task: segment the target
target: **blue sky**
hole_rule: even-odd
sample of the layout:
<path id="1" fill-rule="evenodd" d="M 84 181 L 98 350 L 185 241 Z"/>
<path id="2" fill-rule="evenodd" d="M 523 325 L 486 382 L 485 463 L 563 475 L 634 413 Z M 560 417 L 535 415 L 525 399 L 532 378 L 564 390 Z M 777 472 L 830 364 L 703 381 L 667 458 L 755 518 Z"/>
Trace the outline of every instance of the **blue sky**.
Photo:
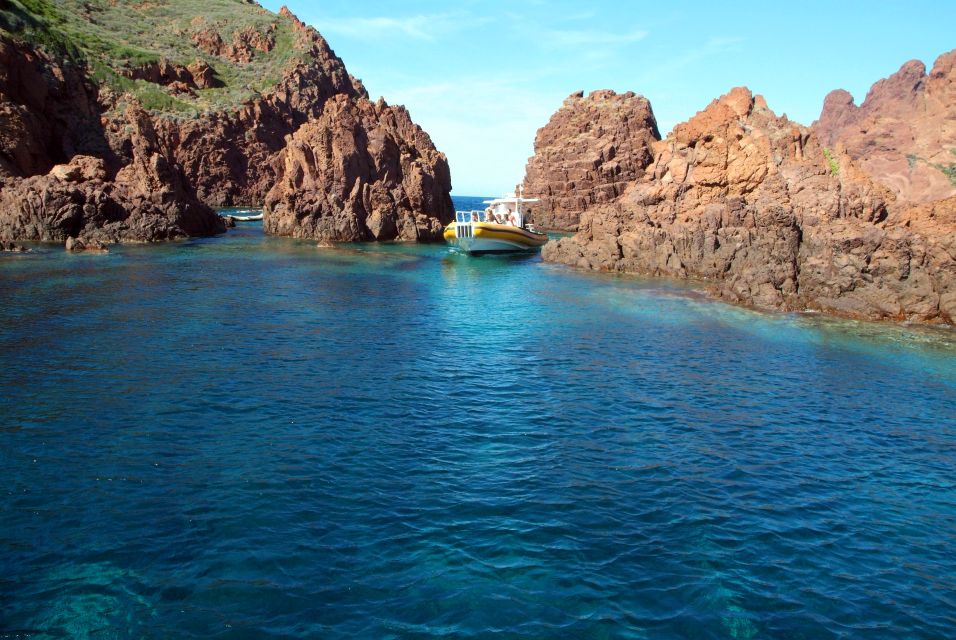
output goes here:
<path id="1" fill-rule="evenodd" d="M 361 77 L 373 99 L 383 95 L 390 104 L 404 104 L 450 160 L 454 190 L 457 195 L 495 195 L 508 191 L 522 179 L 527 158 L 532 154 L 534 135 L 571 92 L 604 88 L 641 93 L 650 99 L 663 135 L 734 86 L 744 85 L 765 96 L 771 109 L 808 125 L 819 115 L 823 99 L 831 89 L 846 88 L 861 102 L 871 83 L 897 70 L 907 59 L 921 59 L 930 67 L 937 55 L 956 47 L 956 0 L 859 1 L 847 0 L 789 2 L 573 2 L 565 0 L 466 1 L 408 0 L 401 2 L 342 0 L 285 0 L 292 11 L 323 34 L 354 76 Z M 265 7 L 277 11 L 283 2 L 264 1 Z"/>

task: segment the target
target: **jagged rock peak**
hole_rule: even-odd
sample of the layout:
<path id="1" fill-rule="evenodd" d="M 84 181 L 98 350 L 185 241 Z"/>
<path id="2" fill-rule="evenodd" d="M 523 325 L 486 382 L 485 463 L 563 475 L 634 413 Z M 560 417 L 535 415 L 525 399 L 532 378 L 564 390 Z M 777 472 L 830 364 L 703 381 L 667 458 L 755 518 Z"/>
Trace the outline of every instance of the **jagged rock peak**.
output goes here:
<path id="1" fill-rule="evenodd" d="M 288 141 L 278 160 L 279 170 L 278 180 L 266 199 L 264 226 L 268 233 L 333 242 L 350 242 L 372 240 L 440 241 L 443 226 L 453 219 L 454 211 L 449 194 L 451 189 L 450 173 L 445 155 L 436 150 L 429 136 L 413 122 L 404 106 L 387 106 L 383 99 L 374 104 L 365 98 L 340 95 L 328 101 L 320 117 L 303 125 Z"/>
<path id="2" fill-rule="evenodd" d="M 576 229 L 581 212 L 616 199 L 630 183 L 640 177 L 644 169 L 654 158 L 649 145 L 661 137 L 649 100 L 632 92 L 618 94 L 609 90 L 596 90 L 585 96 L 583 91 L 571 94 L 546 125 L 537 132 L 534 146 L 535 154 L 528 162 L 523 187 L 525 195 L 541 198 L 542 202 L 532 212 L 533 222 L 545 228 L 571 230 Z"/>
<path id="3" fill-rule="evenodd" d="M 928 202 L 956 195 L 956 182 L 952 176 L 956 166 L 956 124 L 956 49 L 938 57 L 929 73 L 922 62 L 915 60 L 907 62 L 895 73 L 873 84 L 862 104 L 857 106 L 851 95 L 842 89 L 831 92 L 825 99 L 820 117 L 813 127 L 824 143 L 830 146 L 840 144 L 876 179 L 892 188 L 902 199 L 915 202 Z"/>

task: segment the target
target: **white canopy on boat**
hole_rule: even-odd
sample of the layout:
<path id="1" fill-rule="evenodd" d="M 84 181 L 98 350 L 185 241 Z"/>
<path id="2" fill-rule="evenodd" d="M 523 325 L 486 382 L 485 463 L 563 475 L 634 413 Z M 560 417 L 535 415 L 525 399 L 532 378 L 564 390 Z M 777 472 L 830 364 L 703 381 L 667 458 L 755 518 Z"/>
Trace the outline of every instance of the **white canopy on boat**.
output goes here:
<path id="1" fill-rule="evenodd" d="M 535 198 L 526 198 L 513 195 L 486 201 L 483 201 L 484 204 L 494 205 L 501 204 L 512 204 L 535 203 L 539 202 L 539 199 Z"/>

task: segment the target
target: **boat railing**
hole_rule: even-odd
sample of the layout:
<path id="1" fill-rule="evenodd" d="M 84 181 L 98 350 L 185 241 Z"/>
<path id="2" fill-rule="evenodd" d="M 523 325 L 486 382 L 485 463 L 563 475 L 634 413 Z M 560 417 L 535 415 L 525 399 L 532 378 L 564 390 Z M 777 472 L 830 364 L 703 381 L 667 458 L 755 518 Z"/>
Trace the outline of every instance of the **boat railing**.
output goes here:
<path id="1" fill-rule="evenodd" d="M 456 222 L 464 223 L 471 222 L 486 222 L 484 211 L 476 210 L 469 211 L 456 211 Z"/>
<path id="2" fill-rule="evenodd" d="M 511 225 L 511 222 L 501 222 L 489 216 L 486 211 L 477 210 L 465 211 L 456 211 L 456 222 L 460 225 L 469 225 L 475 222 L 488 222 L 498 224 L 504 224 Z M 523 228 L 533 233 L 543 233 L 536 229 L 532 224 L 526 223 Z"/>

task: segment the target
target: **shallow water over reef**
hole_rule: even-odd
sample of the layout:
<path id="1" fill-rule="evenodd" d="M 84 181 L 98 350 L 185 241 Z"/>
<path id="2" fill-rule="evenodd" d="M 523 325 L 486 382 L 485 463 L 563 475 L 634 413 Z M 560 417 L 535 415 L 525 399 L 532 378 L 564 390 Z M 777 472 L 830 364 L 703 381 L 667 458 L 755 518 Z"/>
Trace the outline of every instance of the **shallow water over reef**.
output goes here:
<path id="1" fill-rule="evenodd" d="M 242 223 L 224 237 L 163 245 L 117 247 L 106 256 L 72 255 L 50 248 L 0 258 L 0 637 L 105 638 L 484 637 L 575 638 L 939 638 L 956 636 L 956 338 L 950 330 L 848 322 L 809 316 L 759 314 L 714 302 L 677 283 L 578 273 L 528 257 L 463 258 L 439 246 L 374 245 L 327 250 L 308 242 L 262 236 L 260 223 Z"/>

